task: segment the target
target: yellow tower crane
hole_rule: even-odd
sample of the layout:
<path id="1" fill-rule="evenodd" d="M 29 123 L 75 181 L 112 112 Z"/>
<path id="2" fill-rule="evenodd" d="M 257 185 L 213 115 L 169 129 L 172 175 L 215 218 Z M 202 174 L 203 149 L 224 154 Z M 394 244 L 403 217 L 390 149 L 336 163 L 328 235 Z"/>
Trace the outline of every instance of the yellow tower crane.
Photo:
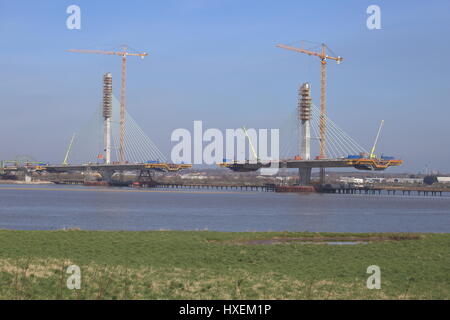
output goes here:
<path id="1" fill-rule="evenodd" d="M 124 45 L 122 47 L 122 51 L 108 51 L 96 50 L 74 49 L 69 49 L 68 52 L 88 53 L 92 53 L 110 55 L 116 55 L 122 57 L 121 83 L 120 100 L 120 129 L 119 160 L 120 164 L 125 162 L 125 147 L 124 143 L 125 127 L 125 99 L 126 77 L 126 64 L 127 56 L 137 56 L 143 58 L 149 54 L 147 53 L 131 53 L 127 51 L 128 47 Z"/>
<path id="2" fill-rule="evenodd" d="M 343 58 L 339 56 L 337 57 L 329 56 L 326 52 L 328 48 L 325 43 L 321 45 L 321 52 L 316 52 L 300 48 L 293 47 L 281 44 L 278 44 L 277 47 L 301 53 L 307 54 L 311 56 L 315 56 L 320 58 L 321 64 L 321 86 L 320 109 L 320 153 L 319 158 L 325 158 L 326 156 L 325 152 L 326 144 L 326 67 L 328 59 L 335 60 L 339 65 L 343 60 Z"/>

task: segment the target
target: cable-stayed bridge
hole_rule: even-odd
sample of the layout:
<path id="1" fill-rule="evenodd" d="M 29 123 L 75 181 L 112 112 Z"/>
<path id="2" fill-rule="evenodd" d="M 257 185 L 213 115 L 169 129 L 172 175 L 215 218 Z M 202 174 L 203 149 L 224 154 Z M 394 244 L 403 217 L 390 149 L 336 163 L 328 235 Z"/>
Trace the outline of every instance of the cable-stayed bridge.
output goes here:
<path id="1" fill-rule="evenodd" d="M 166 156 L 161 152 L 153 141 L 148 137 L 130 114 L 125 111 L 124 140 L 123 149 L 120 148 L 120 122 L 121 116 L 119 110 L 119 101 L 112 95 L 111 114 L 108 120 L 108 127 L 105 126 L 104 107 L 99 107 L 89 120 L 81 129 L 79 133 L 75 133 L 66 153 L 64 164 L 60 165 L 45 166 L 45 170 L 49 172 L 88 171 L 95 171 L 101 174 L 103 180 L 111 184 L 113 173 L 128 171 L 140 171 L 140 176 L 151 177 L 150 171 L 175 172 L 191 167 L 191 164 L 177 164 L 169 163 Z M 121 149 L 123 153 L 124 161 L 120 161 L 120 155 Z"/>
<path id="2" fill-rule="evenodd" d="M 66 153 L 65 164 L 95 163 L 100 164 L 107 162 L 110 164 L 119 164 L 120 160 L 119 154 L 120 144 L 120 124 L 119 101 L 113 96 L 112 103 L 112 112 L 110 120 L 111 141 L 110 148 L 110 161 L 106 160 L 104 140 L 104 120 L 102 114 L 102 106 L 97 109 L 83 127 L 78 132 L 74 133 L 74 138 Z M 125 144 L 124 153 L 125 160 L 123 164 L 150 163 L 167 163 L 167 157 L 162 153 L 151 139 L 141 128 L 130 114 L 126 111 L 125 116 L 125 120 L 124 140 Z"/>
<path id="3" fill-rule="evenodd" d="M 0 161 L 0 174 L 10 173 L 16 171 L 23 171 L 26 175 L 34 171 L 46 171 L 51 173 L 74 172 L 96 172 L 100 174 L 104 183 L 109 184 L 113 183 L 113 175 L 118 172 L 139 171 L 139 177 L 145 177 L 144 180 L 151 180 L 153 171 L 176 172 L 191 167 L 191 164 L 176 164 L 168 162 L 167 158 L 144 132 L 130 114 L 122 108 L 118 100 L 112 95 L 112 78 L 111 73 L 104 74 L 103 103 L 94 113 L 89 120 L 72 138 L 62 165 L 50 165 L 45 163 L 33 161 Z"/>
<path id="4" fill-rule="evenodd" d="M 110 111 L 105 120 L 105 104 L 98 107 L 89 120 L 74 136 L 66 153 L 63 165 L 49 165 L 34 161 L 10 161 L 1 163 L 0 173 L 17 170 L 22 171 L 45 171 L 49 172 L 92 171 L 98 172 L 106 183 L 111 183 L 112 177 L 116 172 L 133 171 L 139 171 L 141 176 L 151 177 L 152 171 L 174 172 L 191 167 L 191 164 L 173 164 L 168 162 L 166 156 L 161 152 L 153 141 L 148 137 L 129 113 L 125 112 L 124 132 L 123 137 L 124 144 L 123 151 L 125 161 L 120 161 L 120 154 L 121 118 L 119 101 L 111 94 Z M 326 115 L 322 121 L 320 109 L 313 104 L 310 97 L 309 86 L 306 91 L 304 86 L 300 90 L 298 108 L 289 114 L 288 119 L 280 126 L 281 140 L 279 153 L 281 157 L 268 161 L 261 161 L 257 155 L 247 161 L 241 162 L 236 161 L 226 162 L 219 165 L 239 172 L 254 171 L 263 168 L 299 168 L 300 185 L 311 185 L 311 168 L 355 168 L 361 170 L 383 170 L 391 166 L 399 166 L 403 161 L 390 157 L 382 156 L 378 157 L 374 154 L 375 146 L 370 153 Z M 312 154 L 319 154 L 320 148 L 320 125 L 326 123 L 325 139 L 324 148 L 326 157 L 313 157 Z"/>
<path id="5" fill-rule="evenodd" d="M 219 164 L 222 166 L 238 172 L 256 171 L 262 168 L 298 168 L 300 185 L 307 186 L 311 184 L 311 172 L 313 168 L 321 168 L 321 173 L 320 181 L 322 185 L 325 180 L 325 168 L 340 168 L 351 167 L 361 170 L 374 170 L 378 171 L 387 169 L 388 167 L 401 165 L 404 161 L 388 156 L 378 156 L 374 153 L 381 127 L 371 152 L 369 152 L 359 144 L 317 107 L 312 103 L 309 83 L 304 83 L 299 90 L 298 108 L 281 128 L 280 159 L 262 160 L 256 154 L 250 159 L 243 162 L 235 161 L 229 161 Z M 312 157 L 315 148 L 319 152 L 318 156 Z"/>
<path id="6" fill-rule="evenodd" d="M 106 73 L 103 78 L 103 102 L 83 128 L 73 136 L 62 165 L 52 165 L 36 162 L 24 163 L 5 161 L 0 162 L 0 174 L 13 171 L 45 171 L 49 172 L 92 171 L 100 173 L 104 182 L 111 183 L 115 172 L 140 171 L 139 176 L 151 177 L 152 171 L 174 172 L 189 168 L 191 164 L 172 164 L 144 132 L 124 107 L 124 90 L 121 90 L 121 102 L 112 95 L 112 74 Z M 361 170 L 384 170 L 389 167 L 401 165 L 403 161 L 392 157 L 374 155 L 375 149 L 381 126 L 374 145 L 370 153 L 361 146 L 330 119 L 323 108 L 318 108 L 312 103 L 309 84 L 305 83 L 300 87 L 298 105 L 295 114 L 291 114 L 287 124 L 281 126 L 282 138 L 279 158 L 262 161 L 255 153 L 253 158 L 243 162 L 235 161 L 221 163 L 220 166 L 240 172 L 245 171 L 255 171 L 262 168 L 295 168 L 299 169 L 300 185 L 310 185 L 312 168 L 321 168 L 321 183 L 324 183 L 325 173 L 324 168 L 335 168 L 351 167 Z M 319 156 L 313 157 L 314 152 Z M 252 141 L 248 137 L 250 146 Z"/>

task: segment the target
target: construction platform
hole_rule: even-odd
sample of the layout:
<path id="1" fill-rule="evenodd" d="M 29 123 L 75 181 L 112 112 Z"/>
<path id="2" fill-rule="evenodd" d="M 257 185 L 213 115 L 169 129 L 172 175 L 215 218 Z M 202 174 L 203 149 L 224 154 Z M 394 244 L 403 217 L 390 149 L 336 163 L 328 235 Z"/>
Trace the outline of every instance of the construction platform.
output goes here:
<path id="1" fill-rule="evenodd" d="M 94 164 L 72 165 L 51 165 L 43 166 L 38 169 L 43 170 L 50 172 L 84 171 L 89 170 L 95 171 L 98 170 L 125 171 L 152 170 L 166 172 L 176 172 L 185 169 L 191 168 L 193 166 L 190 164 L 184 164 L 162 163 L 144 163 L 130 164 L 124 163 L 126 164 Z"/>
<path id="2" fill-rule="evenodd" d="M 341 158 L 339 159 L 330 159 L 308 160 L 299 160 L 289 159 L 276 161 L 266 162 L 247 161 L 243 162 L 228 162 L 220 163 L 219 166 L 227 168 L 237 172 L 245 172 L 256 171 L 262 168 L 268 168 L 272 167 L 277 168 L 337 168 L 352 167 L 361 170 L 372 170 L 379 171 L 384 170 L 390 167 L 402 165 L 403 161 L 398 159 L 363 158 L 353 159 L 355 158 Z"/>
<path id="3" fill-rule="evenodd" d="M 96 171 L 109 180 L 115 172 L 134 171 L 139 171 L 143 172 L 147 171 L 176 172 L 186 169 L 191 168 L 192 164 L 184 164 L 162 163 L 156 162 L 154 163 L 136 163 L 114 164 L 91 164 L 93 163 L 78 165 L 51 165 L 42 163 L 21 165 L 17 164 L 0 167 L 0 174 L 5 174 L 13 172 L 22 171 L 26 173 L 37 172 L 41 172 L 58 173 L 76 171 Z"/>

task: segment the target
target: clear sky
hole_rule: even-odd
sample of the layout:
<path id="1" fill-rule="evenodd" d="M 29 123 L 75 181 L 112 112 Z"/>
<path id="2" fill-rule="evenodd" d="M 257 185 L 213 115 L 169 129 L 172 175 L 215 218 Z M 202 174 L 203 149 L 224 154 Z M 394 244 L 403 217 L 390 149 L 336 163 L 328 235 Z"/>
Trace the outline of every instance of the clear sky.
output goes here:
<path id="1" fill-rule="evenodd" d="M 329 116 L 361 144 L 369 150 L 381 118 L 386 122 L 377 148 L 386 154 L 398 156 L 405 160 L 404 166 L 397 171 L 422 172 L 426 166 L 450 173 L 450 59 L 450 4 L 449 0 L 423 1 L 332 1 L 204 0 L 132 1 L 60 1 L 0 1 L 0 29 L 1 43 L 0 58 L 2 81 L 0 88 L 0 159 L 12 158 L 20 154 L 31 154 L 36 159 L 53 162 L 61 162 L 71 135 L 82 126 L 101 102 L 101 82 L 103 73 L 110 71 L 119 83 L 120 58 L 111 56 L 67 53 L 66 48 L 109 49 L 125 43 L 150 55 L 144 60 L 130 58 L 128 65 L 127 109 L 164 153 L 171 150 L 170 133 L 177 128 L 192 129 L 194 120 L 203 120 L 205 127 L 228 128 L 248 127 L 275 128 L 296 108 L 298 85 L 306 81 L 311 81 L 314 101 L 319 105 L 319 59 L 276 48 L 277 43 L 293 44 L 302 39 L 325 43 L 346 60 L 339 66 L 329 62 L 328 93 Z M 73 4 L 81 7 L 81 30 L 69 30 L 66 26 L 66 8 Z M 370 30 L 366 27 L 367 7 L 373 3 L 381 7 L 381 30 Z M 120 95 L 117 85 L 114 94 Z"/>

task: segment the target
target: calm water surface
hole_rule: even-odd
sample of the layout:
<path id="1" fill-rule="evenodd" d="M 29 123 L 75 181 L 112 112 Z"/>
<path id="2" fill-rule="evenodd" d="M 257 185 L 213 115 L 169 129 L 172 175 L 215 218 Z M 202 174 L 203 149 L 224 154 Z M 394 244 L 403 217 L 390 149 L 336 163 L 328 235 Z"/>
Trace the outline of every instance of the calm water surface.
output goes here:
<path id="1" fill-rule="evenodd" d="M 124 188 L 104 188 L 73 186 L 46 186 L 0 185 L 0 229 L 51 230 L 66 228 L 77 228 L 93 230 L 157 230 L 161 229 L 178 230 L 256 231 L 307 231 L 347 232 L 450 232 L 450 197 L 355 195 L 310 194 L 283 194 L 268 192 L 220 192 L 189 190 L 136 190 Z"/>

